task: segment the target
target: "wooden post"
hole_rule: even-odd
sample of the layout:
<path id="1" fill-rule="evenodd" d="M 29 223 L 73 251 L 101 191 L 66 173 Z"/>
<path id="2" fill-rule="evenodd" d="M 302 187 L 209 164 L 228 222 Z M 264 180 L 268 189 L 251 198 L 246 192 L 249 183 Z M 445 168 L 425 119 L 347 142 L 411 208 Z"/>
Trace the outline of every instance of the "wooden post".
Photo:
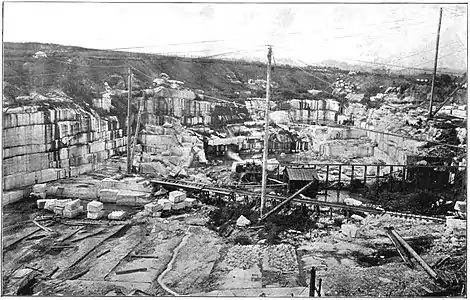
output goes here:
<path id="1" fill-rule="evenodd" d="M 351 168 L 351 173 L 350 188 L 350 192 L 352 189 L 354 177 L 354 165 L 352 165 Z"/>
<path id="2" fill-rule="evenodd" d="M 270 91 L 271 69 L 271 63 L 272 49 L 269 45 L 268 50 L 267 78 L 266 95 L 265 128 L 264 144 L 263 161 L 262 185 L 261 203 L 260 208 L 260 217 L 262 217 L 266 199 L 266 193 L 267 171 L 267 165 L 269 137 L 269 105 Z"/>
<path id="3" fill-rule="evenodd" d="M 337 200 L 339 201 L 340 196 L 341 182 L 342 167 L 343 166 L 339 165 L 338 183 L 337 192 Z"/>
<path id="4" fill-rule="evenodd" d="M 127 114 L 127 173 L 130 174 L 132 173 L 131 148 L 130 150 L 131 142 L 131 104 L 132 82 L 132 74 L 130 66 L 128 69 L 128 93 Z"/>
<path id="5" fill-rule="evenodd" d="M 367 183 L 367 165 L 364 165 L 364 186 L 363 184 L 364 190 L 363 194 L 364 196 L 366 195 Z"/>
<path id="6" fill-rule="evenodd" d="M 310 280 L 309 293 L 309 297 L 315 297 L 315 286 L 316 272 L 315 267 L 312 267 L 310 273 Z"/>
<path id="7" fill-rule="evenodd" d="M 328 193 L 328 181 L 329 177 L 328 179 L 329 173 L 329 165 L 327 165 L 326 172 L 325 187 L 325 201 L 327 201 Z"/>
<path id="8" fill-rule="evenodd" d="M 318 296 L 319 297 L 321 297 L 322 280 L 322 278 L 320 278 L 319 281 L 318 290 L 317 288 Z"/>
<path id="9" fill-rule="evenodd" d="M 435 82 L 437 70 L 438 58 L 439 46 L 440 32 L 442 16 L 442 8 L 440 8 L 439 16 L 439 20 L 437 33 L 435 57 L 433 74 L 432 79 L 431 93 L 430 97 L 429 110 L 429 118 L 433 118 L 433 109 L 432 109 L 434 93 L 435 86 Z"/>

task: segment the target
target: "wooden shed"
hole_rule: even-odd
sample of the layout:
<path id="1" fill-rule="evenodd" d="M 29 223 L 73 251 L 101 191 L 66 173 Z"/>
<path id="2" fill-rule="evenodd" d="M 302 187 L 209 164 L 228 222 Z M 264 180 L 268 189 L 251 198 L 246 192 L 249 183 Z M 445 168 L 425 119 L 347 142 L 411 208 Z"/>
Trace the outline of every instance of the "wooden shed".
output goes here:
<path id="1" fill-rule="evenodd" d="M 315 197 L 318 192 L 319 186 L 319 179 L 316 168 L 294 167 L 286 167 L 284 171 L 284 180 L 288 185 L 288 193 L 293 193 L 300 189 L 315 179 L 316 183 L 311 186 L 304 194 L 310 197 Z"/>

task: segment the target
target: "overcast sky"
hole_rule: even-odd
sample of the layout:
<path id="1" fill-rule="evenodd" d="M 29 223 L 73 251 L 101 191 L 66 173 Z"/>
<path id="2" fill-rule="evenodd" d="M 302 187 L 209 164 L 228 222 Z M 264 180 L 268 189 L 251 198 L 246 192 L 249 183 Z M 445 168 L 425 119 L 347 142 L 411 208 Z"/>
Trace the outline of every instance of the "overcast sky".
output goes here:
<path id="1" fill-rule="evenodd" d="M 191 55 L 211 55 L 229 52 L 225 57 L 258 57 L 265 61 L 267 44 L 273 44 L 274 57 L 280 61 L 292 58 L 298 65 L 302 62 L 315 63 L 329 58 L 357 64 L 357 60 L 421 67 L 432 67 L 439 13 L 439 8 L 443 7 L 439 67 L 466 69 L 467 57 L 467 5 L 411 4 L 253 4 L 195 3 L 191 4 L 163 3 L 143 3 L 137 4 L 117 3 L 5 3 L 4 18 L 4 42 L 43 42 L 105 49 L 150 46 L 154 47 L 137 48 L 131 51 L 158 53 L 175 53 Z"/>

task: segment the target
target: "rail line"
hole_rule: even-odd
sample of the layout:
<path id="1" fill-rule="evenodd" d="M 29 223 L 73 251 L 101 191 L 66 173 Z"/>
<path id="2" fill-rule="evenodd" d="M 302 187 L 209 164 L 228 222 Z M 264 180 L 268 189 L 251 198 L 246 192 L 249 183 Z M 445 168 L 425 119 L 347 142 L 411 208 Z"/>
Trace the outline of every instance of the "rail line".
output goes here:
<path id="1" fill-rule="evenodd" d="M 337 208 L 352 211 L 356 211 L 380 215 L 387 214 L 398 217 L 404 218 L 419 219 L 437 222 L 446 222 L 445 218 L 426 216 L 407 213 L 388 211 L 370 207 L 360 206 L 354 206 L 336 202 L 331 202 L 305 197 L 304 198 L 296 197 L 291 201 L 298 203 L 310 205 L 327 206 L 325 207 Z M 215 187 L 204 184 L 179 180 L 161 178 L 151 180 L 152 183 L 174 188 L 181 188 L 187 190 L 203 192 L 210 192 L 224 196 L 243 195 L 243 196 L 260 197 L 260 193 L 243 190 Z M 268 194 L 266 196 L 267 200 L 281 201 L 285 200 L 285 197 Z"/>

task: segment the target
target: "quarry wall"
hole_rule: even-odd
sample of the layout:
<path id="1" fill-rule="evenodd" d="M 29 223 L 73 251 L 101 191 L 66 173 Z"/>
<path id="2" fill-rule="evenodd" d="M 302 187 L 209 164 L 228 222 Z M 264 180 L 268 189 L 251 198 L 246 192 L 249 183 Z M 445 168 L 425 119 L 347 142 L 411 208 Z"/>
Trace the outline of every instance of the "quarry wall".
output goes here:
<path id="1" fill-rule="evenodd" d="M 115 117 L 104 118 L 79 108 L 59 108 L 47 109 L 37 106 L 24 106 L 16 108 L 6 108 L 3 113 L 3 204 L 14 201 L 30 191 L 27 187 L 38 183 L 42 183 L 79 175 L 100 168 L 105 160 L 116 153 L 126 151 L 127 139 L 124 135 L 122 126 Z"/>

